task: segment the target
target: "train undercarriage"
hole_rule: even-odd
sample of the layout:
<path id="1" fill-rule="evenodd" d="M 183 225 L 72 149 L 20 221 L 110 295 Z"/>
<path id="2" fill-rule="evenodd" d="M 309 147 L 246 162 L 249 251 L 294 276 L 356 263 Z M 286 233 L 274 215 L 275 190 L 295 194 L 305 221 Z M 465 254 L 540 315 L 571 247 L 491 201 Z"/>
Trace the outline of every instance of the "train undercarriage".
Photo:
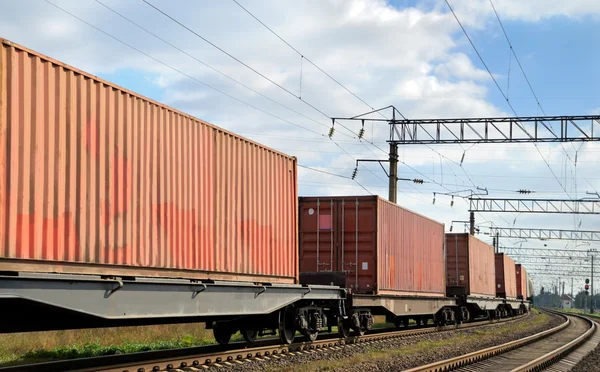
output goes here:
<path id="1" fill-rule="evenodd" d="M 217 343 L 226 344 L 238 330 L 248 343 L 253 343 L 259 336 L 278 335 L 282 343 L 293 343 L 298 332 L 307 340 L 315 340 L 320 332 L 331 331 L 335 326 L 340 337 L 361 336 L 373 328 L 375 315 L 385 315 L 387 321 L 401 328 L 413 323 L 420 327 L 432 323 L 438 326 L 463 323 L 482 318 L 497 319 L 526 312 L 530 308 L 527 301 L 496 298 L 395 296 L 351 294 L 339 287 L 320 285 L 293 285 L 234 282 L 202 281 L 178 279 L 118 278 L 83 275 L 13 273 L 0 276 L 0 304 L 11 322 L 0 322 L 0 333 L 161 324 L 204 322 L 212 329 Z"/>

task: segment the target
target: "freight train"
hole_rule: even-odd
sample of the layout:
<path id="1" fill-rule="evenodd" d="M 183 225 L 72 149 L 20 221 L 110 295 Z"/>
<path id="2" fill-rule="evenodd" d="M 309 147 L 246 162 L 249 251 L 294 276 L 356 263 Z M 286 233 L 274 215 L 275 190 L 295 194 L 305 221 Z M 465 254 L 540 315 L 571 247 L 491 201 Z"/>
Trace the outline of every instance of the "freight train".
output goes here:
<path id="1" fill-rule="evenodd" d="M 297 330 L 312 341 L 322 330 L 337 326 L 340 335 L 362 334 L 372 328 L 374 315 L 384 315 L 399 327 L 409 322 L 445 324 L 467 321 L 480 316 L 495 318 L 528 310 L 528 278 L 523 267 L 517 271 L 511 258 L 493 252 L 493 248 L 469 235 L 445 234 L 443 225 L 374 196 L 298 198 L 296 159 L 115 85 L 4 39 L 0 39 L 0 256 L 0 305 L 3 311 L 0 333 L 172 323 L 205 322 L 222 345 L 238 330 L 249 343 L 261 335 L 277 333 L 283 342 L 293 342 Z"/>

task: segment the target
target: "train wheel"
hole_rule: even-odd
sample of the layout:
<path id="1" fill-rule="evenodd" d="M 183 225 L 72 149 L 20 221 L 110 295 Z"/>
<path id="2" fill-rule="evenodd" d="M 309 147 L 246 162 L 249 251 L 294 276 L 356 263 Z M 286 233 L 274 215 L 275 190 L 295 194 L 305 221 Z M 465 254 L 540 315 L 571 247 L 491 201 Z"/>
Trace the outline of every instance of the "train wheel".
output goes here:
<path id="1" fill-rule="evenodd" d="M 338 333 L 341 338 L 345 338 L 349 337 L 350 333 L 350 328 L 347 321 L 344 321 L 344 320 L 340 318 L 338 321 Z"/>
<path id="2" fill-rule="evenodd" d="M 215 339 L 219 344 L 224 345 L 228 344 L 230 340 L 233 333 L 231 329 L 222 323 L 216 322 L 213 328 L 213 334 Z"/>
<path id="3" fill-rule="evenodd" d="M 278 328 L 280 340 L 283 344 L 289 344 L 293 343 L 295 336 L 295 309 L 291 306 L 287 306 L 279 311 Z"/>
<path id="4" fill-rule="evenodd" d="M 243 328 L 242 330 L 241 328 L 241 333 L 244 339 L 247 343 L 252 344 L 255 342 L 258 335 L 258 329 L 254 328 Z"/>

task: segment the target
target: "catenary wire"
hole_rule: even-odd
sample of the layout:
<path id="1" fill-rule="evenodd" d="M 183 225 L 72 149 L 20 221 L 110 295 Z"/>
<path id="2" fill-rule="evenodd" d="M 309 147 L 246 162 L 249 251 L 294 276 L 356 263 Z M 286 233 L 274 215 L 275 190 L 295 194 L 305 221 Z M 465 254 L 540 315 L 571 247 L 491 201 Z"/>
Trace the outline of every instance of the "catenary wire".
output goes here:
<path id="1" fill-rule="evenodd" d="M 141 0 L 146 4 L 172 21 L 207 43 L 224 54 L 228 56 L 248 69 L 295 98 L 298 99 L 311 108 L 329 119 L 332 118 L 323 111 L 304 99 L 298 96 L 283 86 L 236 57 L 198 33 L 175 18 L 146 0 Z M 354 135 L 357 135 L 353 131 L 344 125 L 340 124 L 341 127 L 347 130 Z"/>
<path id="2" fill-rule="evenodd" d="M 168 41 L 132 20 L 99 0 L 95 0 L 96 2 L 133 25 L 173 48 L 193 59 L 199 63 L 228 79 L 256 94 L 278 105 L 317 124 L 326 128 L 330 127 L 292 108 L 277 101 L 254 89 L 225 73 L 217 69 Z M 353 137 L 345 133 L 340 133 L 342 134 L 352 138 Z"/>
<path id="3" fill-rule="evenodd" d="M 496 79 L 487 65 L 462 24 L 451 6 L 448 0 L 445 0 L 446 3 L 470 44 L 472 46 L 480 60 L 483 65 L 492 79 L 494 83 L 502 95 L 513 112 L 515 116 L 519 117 L 514 108 L 499 85 Z M 567 196 L 570 196 L 566 189 L 549 164 L 539 149 L 536 143 L 533 143 L 548 168 Z M 517 124 L 523 131 L 527 133 L 523 127 L 519 124 Z"/>
<path id="4" fill-rule="evenodd" d="M 263 113 L 282 121 L 320 136 L 324 137 L 324 134 L 318 132 L 280 117 L 242 100 L 196 78 L 162 61 L 135 47 L 99 28 L 61 7 L 48 0 L 45 0 L 47 3 L 60 10 L 101 33 L 122 44 L 141 54 L 166 67 L 200 84 L 226 96 L 236 101 Z"/>
<path id="5" fill-rule="evenodd" d="M 351 91 L 321 68 L 315 64 L 301 52 L 293 46 L 277 33 L 246 8 L 240 4 L 237 0 L 231 0 L 234 2 L 242 9 L 274 35 L 294 51 L 303 59 L 305 59 L 320 71 L 331 79 L 366 105 L 372 109 L 375 110 L 371 105 Z M 439 152 L 428 146 L 427 147 L 429 148 L 440 156 L 444 158 L 446 162 L 451 161 L 459 166 L 465 175 L 475 188 L 477 186 L 463 167 L 455 161 L 448 158 Z M 452 168 L 448 163 L 449 170 L 458 178 L 458 177 Z M 405 118 L 403 114 L 398 111 L 401 116 Z M 378 113 L 385 118 L 385 115 Z M 381 151 L 386 152 L 381 149 Z"/>

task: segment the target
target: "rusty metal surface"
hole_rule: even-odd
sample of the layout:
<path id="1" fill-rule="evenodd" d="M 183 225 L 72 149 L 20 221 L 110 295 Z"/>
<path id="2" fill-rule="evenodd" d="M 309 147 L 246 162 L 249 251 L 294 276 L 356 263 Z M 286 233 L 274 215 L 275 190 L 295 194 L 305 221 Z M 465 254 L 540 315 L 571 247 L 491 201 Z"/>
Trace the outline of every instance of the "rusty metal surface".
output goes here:
<path id="1" fill-rule="evenodd" d="M 463 287 L 465 295 L 489 297 L 496 296 L 495 278 L 494 248 L 469 234 L 465 233 L 446 233 L 446 258 L 448 285 Z"/>
<path id="2" fill-rule="evenodd" d="M 128 275 L 142 271 L 149 276 L 217 277 L 236 279 L 266 277 L 269 282 L 293 282 L 297 280 L 297 172 L 295 159 L 99 79 L 5 40 L 0 40 L 0 162 L 3 166 L 0 175 L 0 258 L 14 270 L 33 270 L 86 273 L 86 264 L 93 264 L 93 273 Z"/>
<path id="3" fill-rule="evenodd" d="M 346 272 L 346 286 L 356 293 L 366 293 L 426 296 L 441 296 L 445 295 L 444 260 L 444 228 L 442 224 L 388 202 L 376 196 L 336 196 L 332 197 L 301 197 L 299 203 L 300 272 L 341 271 Z"/>
<path id="4" fill-rule="evenodd" d="M 495 256 L 496 288 L 496 292 L 499 297 L 513 298 L 517 298 L 517 291 L 515 263 L 514 260 L 504 253 L 496 253 Z"/>
<path id="5" fill-rule="evenodd" d="M 520 264 L 516 264 L 515 267 L 516 275 L 517 297 L 521 297 L 525 299 L 527 298 L 528 285 L 527 274 L 526 268 Z"/>

